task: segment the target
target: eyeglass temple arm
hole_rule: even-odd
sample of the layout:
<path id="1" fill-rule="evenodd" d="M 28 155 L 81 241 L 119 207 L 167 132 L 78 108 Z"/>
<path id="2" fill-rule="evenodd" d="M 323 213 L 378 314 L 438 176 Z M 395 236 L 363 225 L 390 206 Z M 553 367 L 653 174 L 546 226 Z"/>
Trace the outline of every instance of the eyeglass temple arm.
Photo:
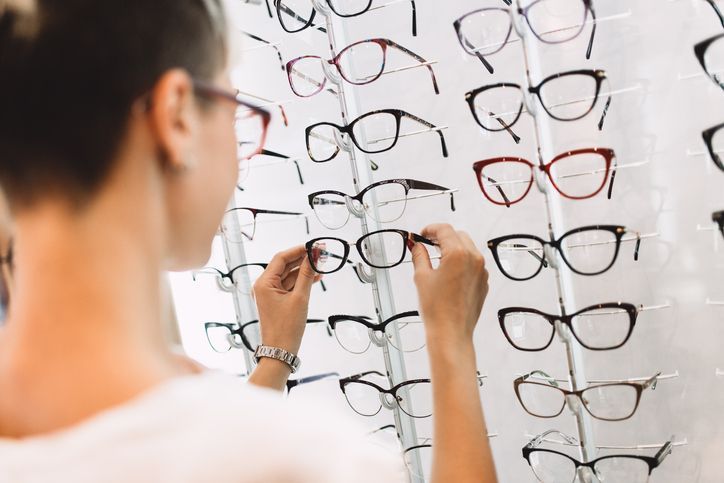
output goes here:
<path id="1" fill-rule="evenodd" d="M 673 441 L 675 441 L 675 437 L 676 436 L 672 435 L 669 441 L 664 444 L 659 450 L 654 457 L 656 461 L 656 466 L 659 466 L 669 454 L 671 454 L 673 447 Z"/>
<path id="2" fill-rule="evenodd" d="M 417 12 L 416 7 L 415 0 L 411 0 L 412 14 L 412 34 L 415 38 L 417 35 Z"/>
<path id="3" fill-rule="evenodd" d="M 426 182 L 415 180 L 407 180 L 408 184 L 411 189 L 429 190 L 436 191 L 450 191 L 450 189 L 442 186 Z M 454 199 L 454 193 L 450 192 L 451 211 L 456 212 L 456 207 Z"/>
<path id="4" fill-rule="evenodd" d="M 636 236 L 636 243 L 634 253 L 634 261 L 638 261 L 639 259 L 639 255 L 641 243 L 641 233 L 637 232 L 635 232 Z"/>
<path id="5" fill-rule="evenodd" d="M 409 113 L 405 111 L 400 111 L 403 117 L 406 117 L 414 121 L 427 127 L 431 130 L 438 130 L 436 131 L 440 138 L 443 156 L 443 157 L 448 158 L 448 151 L 447 146 L 444 135 L 437 127 L 431 123 Z"/>
<path id="6" fill-rule="evenodd" d="M 528 253 L 535 258 L 540 262 L 541 262 L 544 268 L 548 268 L 549 264 L 545 258 L 538 255 L 532 250 L 528 250 Z M 515 248 L 528 248 L 524 245 L 520 244 L 513 244 L 512 247 Z"/>
<path id="7" fill-rule="evenodd" d="M 608 78 L 606 78 L 607 85 L 609 86 L 609 92 L 607 100 L 602 113 L 601 117 L 599 121 L 598 126 L 600 132 L 603 128 L 605 120 L 606 117 L 612 101 L 612 97 L 611 93 L 610 84 L 608 80 Z"/>
<path id="8" fill-rule="evenodd" d="M 241 31 L 242 34 L 252 39 L 265 44 L 272 48 L 276 51 L 281 67 L 282 71 L 286 71 L 286 68 L 281 52 L 276 45 L 258 36 L 251 33 L 245 31 Z M 267 8 L 269 8 L 268 0 L 267 1 Z M 270 18 L 271 16 L 271 10 L 269 10 Z"/>
<path id="9" fill-rule="evenodd" d="M 288 380 L 286 384 L 289 391 L 296 386 L 315 382 L 324 379 L 332 377 L 339 377 L 339 374 L 335 372 L 329 372 L 331 373 L 326 373 L 299 379 L 295 380 Z"/>
<path id="10" fill-rule="evenodd" d="M 483 108 L 482 110 L 486 112 L 489 117 L 494 117 L 497 122 L 510 134 L 516 144 L 520 143 L 521 139 L 512 129 L 508 124 L 499 117 L 493 112 Z"/>
<path id="11" fill-rule="evenodd" d="M 284 126 L 288 126 L 289 124 L 288 118 L 285 110 L 283 106 L 279 103 L 269 99 L 256 95 L 246 92 L 238 91 L 241 95 L 253 98 L 266 103 L 275 105 L 279 108 L 282 118 Z"/>
<path id="12" fill-rule="evenodd" d="M 642 388 L 646 390 L 649 386 L 653 390 L 655 390 L 658 382 L 658 378 L 663 374 L 659 372 L 647 380 L 642 384 Z"/>
<path id="13" fill-rule="evenodd" d="M 592 27 L 591 34 L 588 45 L 586 53 L 586 59 L 590 59 L 592 51 L 595 36 L 597 25 L 595 9 L 592 1 L 588 1 L 588 7 L 592 17 Z"/>
<path id="14" fill-rule="evenodd" d="M 503 0 L 504 3 L 509 6 L 512 5 L 512 0 Z"/>
<path id="15" fill-rule="evenodd" d="M 304 185 L 305 183 L 300 166 L 298 161 L 296 160 L 293 161 L 293 162 L 296 168 L 296 169 L 298 176 L 299 181 L 301 185 Z"/>
<path id="16" fill-rule="evenodd" d="M 489 73 L 493 74 L 494 70 L 493 66 L 487 61 L 483 55 L 478 52 L 474 45 L 473 45 L 465 38 L 462 35 L 461 37 L 469 49 L 474 52 L 474 54 L 480 61 L 484 66 Z"/>
<path id="17" fill-rule="evenodd" d="M 511 207 L 511 203 L 509 199 L 506 195 L 499 183 L 494 179 L 488 176 L 483 175 L 486 179 L 494 184 L 499 193 L 503 199 L 505 203 L 506 207 L 510 208 Z"/>
<path id="18" fill-rule="evenodd" d="M 609 183 L 609 187 L 607 193 L 607 199 L 611 200 L 616 175 L 617 173 L 618 164 L 617 159 L 614 154 L 613 161 L 613 170 L 612 170 L 610 179 Z"/>
<path id="19" fill-rule="evenodd" d="M 435 94 L 440 94 L 436 76 L 432 67 L 424 58 L 419 55 L 389 39 L 385 39 L 385 43 L 389 46 L 394 48 L 408 55 L 414 59 L 422 64 L 429 64 L 424 66 L 429 70 L 432 80 Z"/>
<path id="20" fill-rule="evenodd" d="M 269 2 L 269 0 L 265 0 L 267 10 L 269 18 L 273 18 L 273 16 L 271 8 Z"/>
<path id="21" fill-rule="evenodd" d="M 546 437 L 552 434 L 555 434 L 561 437 L 566 443 L 571 444 L 578 445 L 579 443 L 577 439 L 573 437 L 569 436 L 562 432 L 558 430 L 553 429 L 544 432 L 540 434 L 531 440 L 525 447 L 532 449 L 537 447 L 544 441 Z"/>
<path id="22" fill-rule="evenodd" d="M 559 386 L 557 382 L 553 377 L 541 370 L 535 370 L 521 377 L 524 381 L 530 378 L 535 377 L 545 380 L 549 384 L 554 387 L 558 388 Z"/>
<path id="23" fill-rule="evenodd" d="M 346 379 L 353 380 L 358 380 L 365 376 L 375 374 L 373 375 L 378 375 L 382 377 L 387 377 L 379 371 L 373 370 L 372 371 L 368 371 L 350 376 Z"/>
<path id="24" fill-rule="evenodd" d="M 722 25 L 724 28 L 724 16 L 713 0 L 706 0 L 711 6 L 712 7 L 719 18 Z"/>
<path id="25" fill-rule="evenodd" d="M 308 82 L 318 88 L 322 88 L 323 84 L 312 78 L 302 73 L 295 69 L 293 65 L 291 69 L 289 69 L 289 65 L 295 61 L 291 61 L 287 64 L 287 68 L 289 71 L 289 73 L 303 80 Z M 328 92 L 336 96 L 338 92 L 330 88 L 325 88 L 324 91 Z"/>

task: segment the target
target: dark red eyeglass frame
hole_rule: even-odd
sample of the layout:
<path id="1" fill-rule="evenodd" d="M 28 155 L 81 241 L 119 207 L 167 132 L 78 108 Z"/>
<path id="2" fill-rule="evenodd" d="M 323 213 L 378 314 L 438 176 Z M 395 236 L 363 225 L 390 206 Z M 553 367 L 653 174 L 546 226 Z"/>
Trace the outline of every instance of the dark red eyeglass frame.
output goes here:
<path id="1" fill-rule="evenodd" d="M 542 164 L 535 164 L 525 159 L 516 157 L 505 157 L 493 158 L 476 162 L 473 166 L 481 191 L 488 200 L 494 204 L 508 207 L 523 200 L 530 191 L 534 181 L 534 170 L 538 168 L 545 173 L 553 186 L 563 197 L 574 200 L 582 200 L 592 198 L 601 192 L 611 176 L 607 197 L 611 199 L 616 170 L 610 168 L 615 162 L 616 156 L 614 150 L 609 148 L 583 148 L 562 153 L 548 163 Z M 552 167 L 557 161 L 582 154 L 599 154 L 604 158 L 606 169 L 601 185 L 591 194 L 584 196 L 572 196 L 562 191 L 555 181 L 551 173 Z M 510 200 L 499 186 L 498 190 L 505 202 L 497 201 L 487 193 L 483 179 L 482 169 L 490 165 L 500 163 L 512 163 L 524 164 L 530 167 L 530 175 L 528 187 L 518 199 Z"/>
<path id="2" fill-rule="evenodd" d="M 323 63 L 325 62 L 330 65 L 334 65 L 342 78 L 349 83 L 355 85 L 365 85 L 376 81 L 383 75 L 386 64 L 388 46 L 397 49 L 407 54 L 422 64 L 428 63 L 424 58 L 406 48 L 391 40 L 383 38 L 374 38 L 353 43 L 343 49 L 332 59 L 327 60 L 320 57 L 311 55 L 298 57 L 286 63 L 286 67 L 287 77 L 291 88 L 295 95 L 302 97 L 311 97 L 317 94 L 323 90 L 327 82 L 326 77 L 312 94 L 305 95 L 301 94 L 295 89 L 292 77 L 292 70 L 294 66 L 298 61 L 308 59 L 317 59 Z M 378 45 L 382 50 L 382 62 L 378 73 L 373 77 L 363 82 L 354 81 L 346 77 L 344 73 L 344 69 L 340 66 L 340 60 L 344 54 L 355 47 L 366 43 L 373 43 Z M 436 94 L 440 93 L 435 73 L 431 65 L 425 65 L 429 71 L 432 79 L 434 89 Z"/>

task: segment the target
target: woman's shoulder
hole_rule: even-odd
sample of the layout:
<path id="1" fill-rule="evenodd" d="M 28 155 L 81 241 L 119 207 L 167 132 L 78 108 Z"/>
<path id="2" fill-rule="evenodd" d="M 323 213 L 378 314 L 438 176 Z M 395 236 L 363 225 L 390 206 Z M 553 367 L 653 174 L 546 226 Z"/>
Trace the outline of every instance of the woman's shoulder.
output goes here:
<path id="1" fill-rule="evenodd" d="M 401 458 L 369 442 L 360 426 L 344 415 L 312 401 L 294 403 L 286 400 L 277 392 L 256 387 L 230 376 L 208 372 L 170 381 L 122 406 L 103 413 L 75 428 L 50 436 L 16 444 L 0 443 L 0 471 L 17 471 L 19 481 L 45 481 L 45 477 L 54 475 L 53 481 L 97 481 L 83 475 L 98 476 L 101 468 L 120 467 L 119 481 L 250 481 L 349 482 L 366 481 L 350 475 L 349 471 L 379 474 L 377 481 L 405 481 Z M 58 479 L 57 474 L 69 476 Z"/>

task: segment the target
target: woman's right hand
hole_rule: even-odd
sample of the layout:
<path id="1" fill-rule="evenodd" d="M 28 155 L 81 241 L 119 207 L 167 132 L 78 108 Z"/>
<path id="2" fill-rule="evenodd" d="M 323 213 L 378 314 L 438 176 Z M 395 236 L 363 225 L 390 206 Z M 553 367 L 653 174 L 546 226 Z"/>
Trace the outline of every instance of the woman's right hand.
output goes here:
<path id="1" fill-rule="evenodd" d="M 433 269 L 427 249 L 419 242 L 412 248 L 412 255 L 415 268 L 415 282 L 418 291 L 420 310 L 430 344 L 452 343 L 456 348 L 460 344 L 470 343 L 488 291 L 488 274 L 483 256 L 467 233 L 455 230 L 449 224 L 437 224 L 426 227 L 421 234 L 438 244 L 441 254 L 440 263 L 438 269 Z"/>

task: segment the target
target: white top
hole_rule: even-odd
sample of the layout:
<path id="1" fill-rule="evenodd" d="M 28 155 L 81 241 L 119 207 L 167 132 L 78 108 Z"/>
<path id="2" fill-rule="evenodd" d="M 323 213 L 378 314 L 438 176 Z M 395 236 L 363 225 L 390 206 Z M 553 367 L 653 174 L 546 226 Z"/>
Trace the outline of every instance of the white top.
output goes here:
<path id="1" fill-rule="evenodd" d="M 408 482 L 402 456 L 371 442 L 364 429 L 354 421 L 319 404 L 287 402 L 279 393 L 255 387 L 230 376 L 213 373 L 200 375 L 177 378 L 141 395 L 128 403 L 104 412 L 70 429 L 44 436 L 20 440 L 0 439 L 0 482 L 5 483 L 130 483 L 149 482 L 198 483 L 317 483 Z"/>

